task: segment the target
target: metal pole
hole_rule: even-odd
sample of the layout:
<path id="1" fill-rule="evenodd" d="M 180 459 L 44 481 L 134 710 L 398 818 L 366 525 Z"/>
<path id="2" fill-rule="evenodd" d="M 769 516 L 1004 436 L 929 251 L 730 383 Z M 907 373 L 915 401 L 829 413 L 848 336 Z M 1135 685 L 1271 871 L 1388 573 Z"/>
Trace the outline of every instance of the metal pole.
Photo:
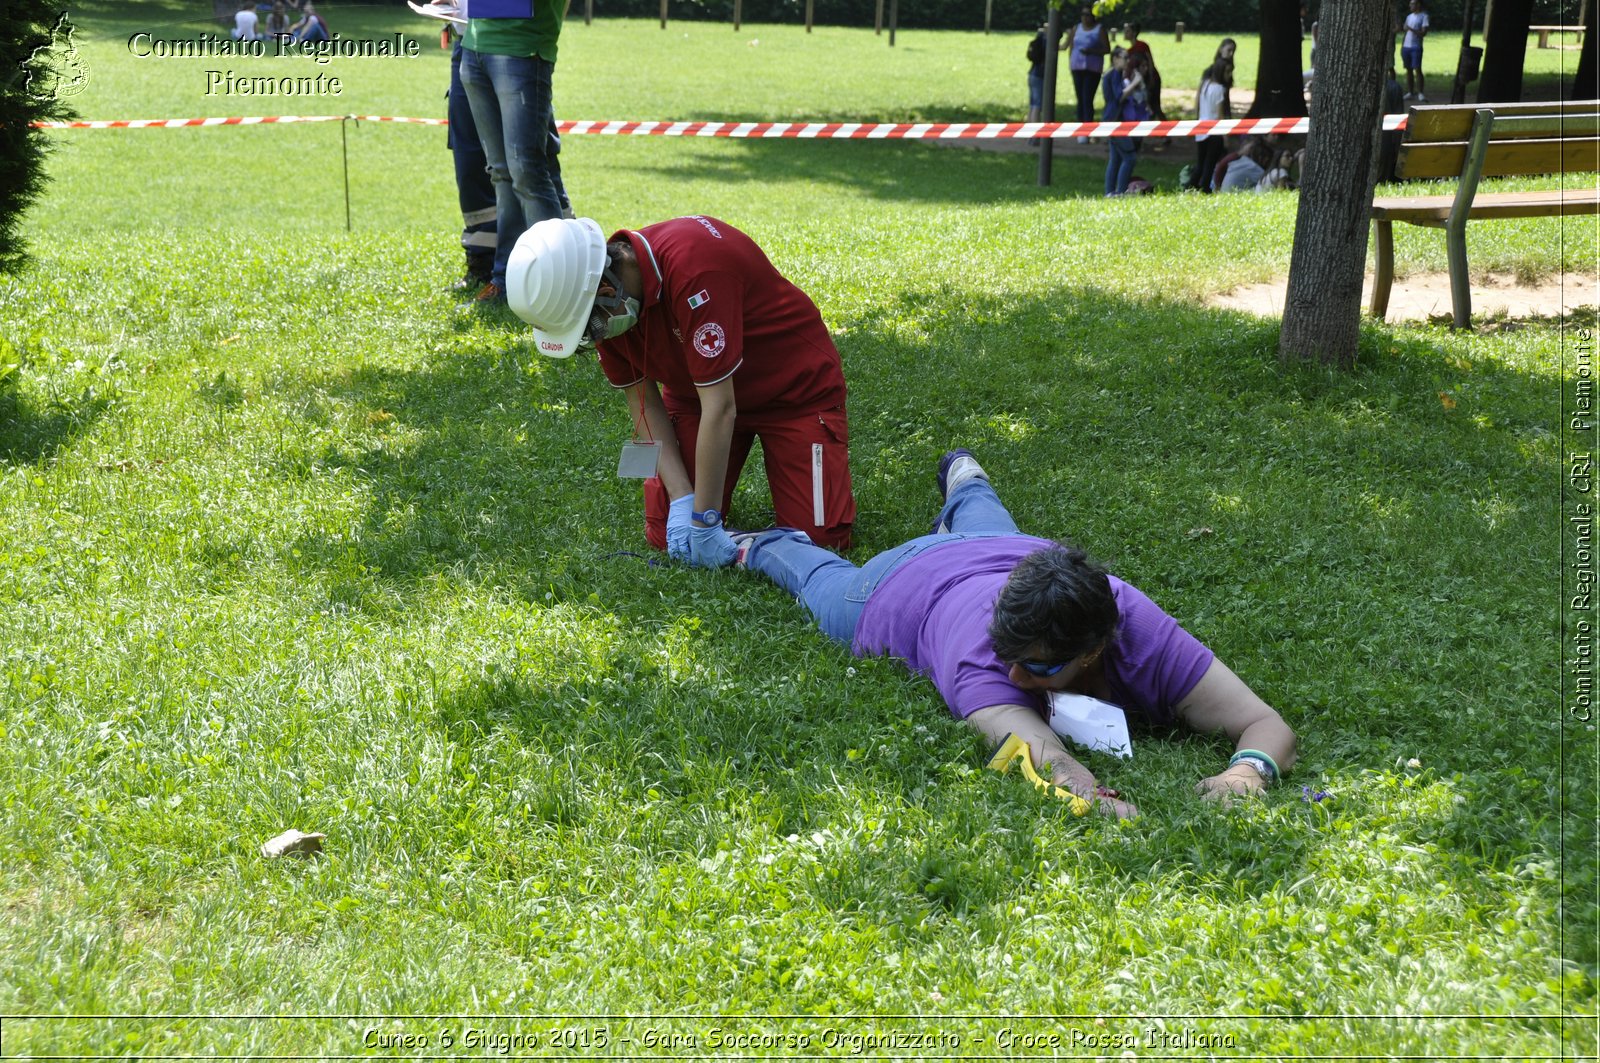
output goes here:
<path id="1" fill-rule="evenodd" d="M 668 0 L 660 0 L 660 28 L 664 30 L 667 26 L 668 10 Z"/>
<path id="2" fill-rule="evenodd" d="M 585 12 L 584 21 L 586 26 L 592 25 L 593 13 L 593 0 L 585 0 Z"/>
<path id="3" fill-rule="evenodd" d="M 1041 120 L 1052 123 L 1055 119 L 1056 86 L 1059 61 L 1059 50 L 1057 46 L 1062 33 L 1060 8 L 1052 5 L 1049 11 L 1045 33 L 1046 39 L 1044 81 L 1044 97 L 1042 101 Z M 1051 185 L 1053 157 L 1053 138 L 1043 137 L 1040 152 L 1037 183 L 1041 188 Z"/>
<path id="4" fill-rule="evenodd" d="M 986 0 L 985 17 L 985 26 L 984 31 L 985 35 L 989 35 L 991 31 L 992 20 L 993 0 Z"/>
<path id="5" fill-rule="evenodd" d="M 898 0 L 890 0 L 889 15 L 889 46 L 895 46 L 898 20 Z"/>
<path id="6" fill-rule="evenodd" d="M 743 0 L 734 0 L 733 27 L 736 33 L 740 30 L 742 19 L 742 4 Z"/>
<path id="7" fill-rule="evenodd" d="M 813 24 L 814 6 L 814 0 L 806 0 L 805 11 L 805 33 L 812 33 Z"/>
<path id="8" fill-rule="evenodd" d="M 875 35 L 881 35 L 884 22 L 884 6 L 885 0 L 876 0 L 875 11 L 875 18 L 874 31 Z"/>
<path id="9" fill-rule="evenodd" d="M 351 210 L 349 184 L 349 178 L 347 136 L 347 126 L 351 116 L 341 117 L 341 148 L 346 224 L 347 233 L 352 231 Z"/>

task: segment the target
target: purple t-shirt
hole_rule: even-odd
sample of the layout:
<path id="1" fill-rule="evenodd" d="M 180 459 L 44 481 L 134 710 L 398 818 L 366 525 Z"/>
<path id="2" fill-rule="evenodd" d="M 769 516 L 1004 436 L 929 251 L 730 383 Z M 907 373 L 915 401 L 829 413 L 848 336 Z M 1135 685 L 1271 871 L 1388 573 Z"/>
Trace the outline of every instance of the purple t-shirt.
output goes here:
<path id="1" fill-rule="evenodd" d="M 1041 706 L 1041 694 L 1019 688 L 1008 679 L 1008 667 L 997 659 L 987 632 L 996 600 L 1011 571 L 1027 555 L 1057 545 L 1045 539 L 1016 535 L 959 540 L 928 549 L 901 564 L 871 592 L 859 619 L 852 648 L 856 656 L 888 655 L 903 658 L 912 671 L 930 677 L 957 719 L 994 705 Z M 1213 661 L 1214 654 L 1139 590 L 1111 575 L 1110 583 L 1120 614 L 1119 626 L 1101 661 L 1115 703 L 1158 724 L 1172 723 L 1177 705 L 1190 692 Z"/>

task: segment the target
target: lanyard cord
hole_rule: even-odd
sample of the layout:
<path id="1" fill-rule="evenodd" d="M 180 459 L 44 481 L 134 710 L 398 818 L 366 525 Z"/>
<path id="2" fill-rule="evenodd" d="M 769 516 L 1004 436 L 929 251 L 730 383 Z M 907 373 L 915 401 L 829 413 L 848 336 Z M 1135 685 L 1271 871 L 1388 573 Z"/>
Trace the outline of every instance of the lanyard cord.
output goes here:
<path id="1" fill-rule="evenodd" d="M 639 389 L 639 421 L 644 430 L 646 443 L 654 444 L 655 442 L 646 411 L 645 388 L 651 384 L 647 369 L 648 363 L 648 345 L 640 336 L 641 345 L 644 352 L 640 366 L 641 381 Z M 636 322 L 634 327 L 639 329 L 641 322 Z M 637 431 L 634 438 L 637 442 Z"/>

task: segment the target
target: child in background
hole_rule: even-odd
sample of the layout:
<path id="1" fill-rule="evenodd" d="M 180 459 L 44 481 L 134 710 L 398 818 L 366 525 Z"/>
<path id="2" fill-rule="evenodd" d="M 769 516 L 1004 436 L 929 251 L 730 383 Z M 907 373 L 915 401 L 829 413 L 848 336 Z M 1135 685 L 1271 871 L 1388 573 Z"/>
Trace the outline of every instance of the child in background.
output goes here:
<path id="1" fill-rule="evenodd" d="M 1165 120 L 1164 109 L 1160 101 L 1161 77 L 1149 45 L 1141 39 L 1142 27 L 1138 21 L 1128 22 L 1126 29 L 1127 49 L 1130 54 L 1141 56 L 1144 64 L 1147 101 L 1151 116 L 1158 120 Z"/>
<path id="2" fill-rule="evenodd" d="M 231 33 L 232 39 L 242 41 L 255 41 L 261 39 L 258 27 L 259 23 L 253 0 L 243 0 L 234 17 L 235 26 Z"/>
<path id="3" fill-rule="evenodd" d="M 1199 120 L 1217 120 L 1224 117 L 1224 109 L 1232 79 L 1232 64 L 1226 60 L 1218 59 L 1207 71 L 1200 85 L 1197 116 Z M 1222 135 L 1213 133 L 1197 138 L 1197 160 L 1191 175 L 1189 187 L 1207 193 L 1213 191 L 1213 172 L 1226 149 L 1225 139 Z"/>
<path id="4" fill-rule="evenodd" d="M 1029 92 L 1029 104 L 1026 121 L 1032 123 L 1041 121 L 1044 84 L 1044 75 L 1049 45 L 1047 41 L 1047 25 L 1041 25 L 1027 47 L 1026 55 L 1029 65 L 1027 80 Z M 1029 142 L 1030 146 L 1039 146 L 1041 138 L 1032 138 Z M 1060 48 L 1059 37 L 1054 44 L 1058 52 Z"/>
<path id="5" fill-rule="evenodd" d="M 1103 121 L 1144 121 L 1149 118 L 1147 73 L 1148 63 L 1144 56 L 1117 47 L 1112 54 L 1112 68 L 1103 79 L 1102 92 L 1106 101 Z M 1118 197 L 1128 190 L 1139 147 L 1140 138 L 1129 136 L 1111 136 L 1105 181 L 1105 195 Z"/>
<path id="6" fill-rule="evenodd" d="M 283 0 L 278 0 L 273 5 L 271 10 L 266 19 L 266 35 L 273 38 L 288 36 L 290 24 Z"/>
<path id="7" fill-rule="evenodd" d="M 1423 40 L 1429 30 L 1429 19 L 1422 0 L 1410 0 L 1409 12 L 1404 22 L 1405 35 L 1401 50 L 1402 59 L 1406 70 L 1408 91 L 1405 98 L 1426 102 L 1422 66 Z"/>

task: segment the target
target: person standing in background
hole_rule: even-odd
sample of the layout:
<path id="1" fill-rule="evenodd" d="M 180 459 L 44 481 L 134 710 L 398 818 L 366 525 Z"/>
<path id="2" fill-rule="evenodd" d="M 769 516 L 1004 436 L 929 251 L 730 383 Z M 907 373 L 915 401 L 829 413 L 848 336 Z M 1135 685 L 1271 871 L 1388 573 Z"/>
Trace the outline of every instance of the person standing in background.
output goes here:
<path id="1" fill-rule="evenodd" d="M 460 74 L 462 55 L 461 35 L 456 26 L 450 25 L 444 30 L 451 53 L 451 78 L 447 98 L 447 144 L 453 155 L 458 202 L 463 224 L 460 240 L 465 256 L 465 273 L 453 286 L 456 291 L 478 293 L 491 282 L 497 243 L 497 206 L 495 189 Z"/>
<path id="2" fill-rule="evenodd" d="M 1081 7 L 1079 25 L 1073 28 L 1069 65 L 1072 75 L 1077 101 L 1077 121 L 1082 122 L 1094 121 L 1094 100 L 1106 56 L 1110 50 L 1104 27 L 1099 23 L 1091 6 Z M 1076 138 L 1078 143 L 1087 143 L 1088 137 L 1081 135 Z"/>
<path id="3" fill-rule="evenodd" d="M 1051 45 L 1047 41 L 1047 25 L 1041 25 L 1027 47 L 1026 55 L 1029 65 L 1027 76 L 1029 95 L 1029 105 L 1026 122 L 1033 123 L 1041 120 L 1044 85 L 1044 75 L 1048 49 Z M 1060 42 L 1059 38 L 1053 43 L 1059 52 Z"/>
<path id="4" fill-rule="evenodd" d="M 557 0 L 472 0 L 463 36 L 460 76 L 495 189 L 497 243 L 489 281 L 476 296 L 478 303 L 504 304 L 506 261 L 520 234 L 535 223 L 563 216 L 552 101 L 552 82 L 565 6 Z"/>
<path id="5" fill-rule="evenodd" d="M 1137 21 L 1130 21 L 1126 28 L 1127 49 L 1130 54 L 1142 57 L 1148 104 L 1150 116 L 1158 120 L 1165 120 L 1165 112 L 1160 99 L 1161 85 L 1161 77 L 1150 47 L 1141 37 L 1142 25 Z"/>
<path id="6" fill-rule="evenodd" d="M 1422 67 L 1423 41 L 1429 29 L 1429 17 L 1424 7 L 1423 0 L 1410 0 L 1409 12 L 1404 21 L 1405 36 L 1402 44 L 1401 53 L 1407 76 L 1407 91 L 1404 99 L 1414 99 L 1419 102 L 1426 102 L 1424 79 Z"/>
<path id="7" fill-rule="evenodd" d="M 1197 119 L 1202 120 L 1218 120 L 1224 116 L 1224 106 L 1232 79 L 1232 66 L 1227 60 L 1217 59 L 1201 81 Z M 1208 194 L 1213 190 L 1212 173 L 1225 152 L 1225 139 L 1221 134 L 1212 133 L 1197 137 L 1197 160 L 1188 187 Z"/>
<path id="8" fill-rule="evenodd" d="M 1147 60 L 1143 55 L 1126 51 L 1119 47 L 1112 52 L 1112 70 L 1106 74 L 1102 88 L 1105 101 L 1104 121 L 1137 122 L 1147 120 L 1150 116 L 1147 100 Z M 1127 191 L 1137 159 L 1140 141 L 1137 137 L 1123 135 L 1110 137 L 1108 164 L 1105 177 L 1105 195 L 1118 197 Z"/>

